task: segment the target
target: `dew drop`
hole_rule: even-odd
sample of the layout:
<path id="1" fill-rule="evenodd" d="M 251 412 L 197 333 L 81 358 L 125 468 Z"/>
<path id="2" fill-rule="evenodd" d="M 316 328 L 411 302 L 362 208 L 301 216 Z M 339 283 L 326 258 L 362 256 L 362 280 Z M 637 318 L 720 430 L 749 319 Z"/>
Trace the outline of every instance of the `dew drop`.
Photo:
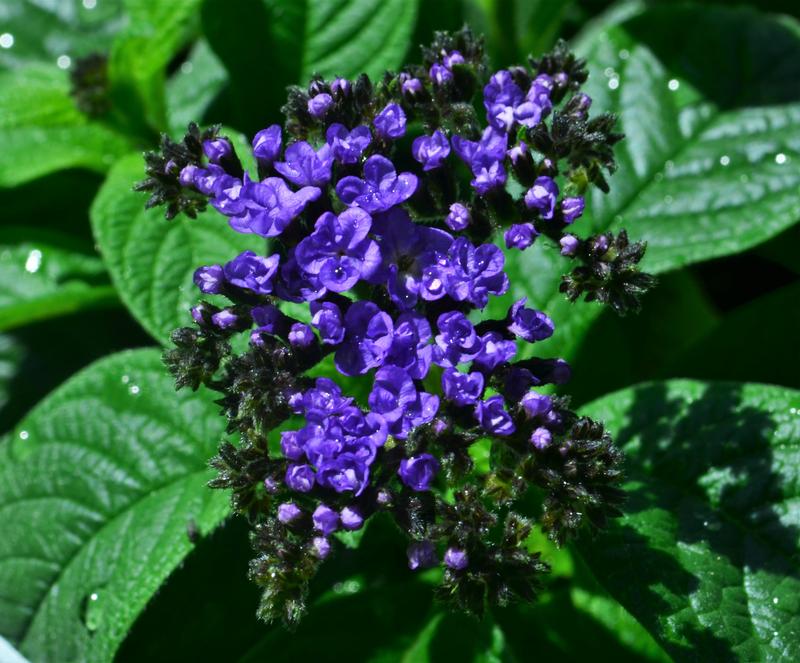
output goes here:
<path id="1" fill-rule="evenodd" d="M 4 49 L 8 49 L 12 47 L 14 43 L 14 36 L 10 33 L 3 33 L 0 37 L 0 47 Z"/>
<path id="2" fill-rule="evenodd" d="M 626 49 L 621 49 L 618 54 L 618 55 L 621 60 L 626 60 L 629 58 L 630 54 L 628 50 Z"/>
<path id="3" fill-rule="evenodd" d="M 24 441 L 28 439 L 29 437 L 29 432 L 25 430 L 21 430 L 19 434 L 19 438 Z"/>
<path id="4" fill-rule="evenodd" d="M 776 631 L 773 631 L 773 637 L 778 637 L 779 635 L 780 634 Z"/>
<path id="5" fill-rule="evenodd" d="M 121 380 L 123 384 L 128 384 L 130 380 L 130 377 L 126 374 L 124 375 L 122 375 Z"/>
<path id="6" fill-rule="evenodd" d="M 128 390 L 131 395 L 138 395 L 140 392 L 140 387 L 136 385 L 130 385 Z"/>
<path id="7" fill-rule="evenodd" d="M 778 597 L 774 597 L 772 600 L 773 604 L 778 604 L 779 600 L 779 598 Z"/>
<path id="8" fill-rule="evenodd" d="M 180 71 L 184 74 L 189 74 L 192 72 L 193 68 L 193 63 L 188 61 L 186 61 L 182 63 L 180 67 Z"/>
<path id="9" fill-rule="evenodd" d="M 749 182 L 749 175 L 748 175 L 745 173 L 744 173 L 740 175 L 740 178 L 739 178 L 742 183 L 746 183 Z"/>
<path id="10" fill-rule="evenodd" d="M 669 194 L 664 196 L 664 203 L 667 205 L 669 205 L 673 203 L 673 197 Z"/>
<path id="11" fill-rule="evenodd" d="M 87 630 L 93 633 L 101 626 L 103 615 L 103 603 L 99 592 L 95 591 L 85 597 L 84 601 L 83 620 Z"/>
<path id="12" fill-rule="evenodd" d="M 789 411 L 791 415 L 793 415 L 797 414 L 798 411 L 797 408 L 793 408 L 795 407 L 791 408 L 790 409 Z"/>
<path id="13" fill-rule="evenodd" d="M 604 71 L 604 75 L 607 77 L 614 77 L 616 74 L 615 70 L 611 67 L 607 67 Z"/>
<path id="14" fill-rule="evenodd" d="M 69 68 L 71 64 L 71 58 L 67 55 L 62 55 L 57 58 L 56 64 L 59 68 L 65 70 Z"/>
<path id="15" fill-rule="evenodd" d="M 680 86 L 680 82 L 676 79 L 672 79 L 668 81 L 668 88 L 670 91 L 674 91 L 678 90 Z"/>
<path id="16" fill-rule="evenodd" d="M 653 177 L 654 181 L 659 182 L 663 180 L 663 173 L 659 172 L 656 172 Z"/>
<path id="17" fill-rule="evenodd" d="M 725 166 L 729 165 L 730 163 L 730 158 L 728 155 L 724 155 L 720 157 L 719 161 L 720 165 Z"/>
<path id="18" fill-rule="evenodd" d="M 85 9 L 90 10 L 94 9 L 97 5 L 97 0 L 82 0 L 82 4 Z"/>
<path id="19" fill-rule="evenodd" d="M 708 527 L 709 524 L 708 521 L 703 521 L 703 525 L 704 527 Z"/>
<path id="20" fill-rule="evenodd" d="M 777 153 L 775 157 L 775 163 L 779 165 L 785 164 L 787 160 L 787 156 L 783 153 Z"/>
<path id="21" fill-rule="evenodd" d="M 25 264 L 25 270 L 30 273 L 35 273 L 40 268 L 42 259 L 42 253 L 39 249 L 34 249 L 29 252 Z"/>
<path id="22" fill-rule="evenodd" d="M 618 77 L 614 77 L 609 79 L 608 83 L 608 87 L 612 90 L 614 90 L 618 89 L 620 82 Z"/>
<path id="23" fill-rule="evenodd" d="M 667 160 L 664 165 L 665 172 L 666 171 L 671 171 L 674 167 L 674 162 L 670 160 Z"/>

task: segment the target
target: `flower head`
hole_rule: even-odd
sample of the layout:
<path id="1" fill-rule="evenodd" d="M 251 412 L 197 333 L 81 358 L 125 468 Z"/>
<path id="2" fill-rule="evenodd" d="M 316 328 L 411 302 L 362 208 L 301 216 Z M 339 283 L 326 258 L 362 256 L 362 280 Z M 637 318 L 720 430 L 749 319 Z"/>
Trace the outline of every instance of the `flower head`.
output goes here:
<path id="1" fill-rule="evenodd" d="M 354 176 L 343 177 L 336 186 L 336 192 L 340 199 L 347 205 L 360 207 L 371 214 L 386 211 L 394 206 L 404 202 L 413 195 L 417 188 L 418 181 L 416 176 L 411 173 L 397 173 L 392 162 L 380 155 L 373 155 L 367 159 L 364 165 L 364 180 Z"/>

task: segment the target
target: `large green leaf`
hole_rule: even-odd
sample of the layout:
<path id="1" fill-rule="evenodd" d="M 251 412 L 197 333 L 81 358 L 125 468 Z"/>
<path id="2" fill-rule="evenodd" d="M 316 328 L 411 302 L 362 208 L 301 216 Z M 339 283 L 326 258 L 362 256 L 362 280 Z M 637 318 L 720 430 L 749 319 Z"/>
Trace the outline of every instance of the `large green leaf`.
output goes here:
<path id="1" fill-rule="evenodd" d="M 647 240 L 649 245 L 645 266 L 658 272 L 721 255 L 739 252 L 771 237 L 800 219 L 800 30 L 795 22 L 772 19 L 750 10 L 684 6 L 656 7 L 598 34 L 593 42 L 583 46 L 593 74 L 587 87 L 598 109 L 616 111 L 626 138 L 615 151 L 621 168 L 611 181 L 612 193 L 593 195 L 588 221 L 596 229 L 625 227 L 634 238 Z"/>
<path id="2" fill-rule="evenodd" d="M 73 59 L 95 52 L 108 50 L 117 31 L 125 24 L 126 18 L 121 11 L 122 0 L 47 0 L 0 0 L 0 28 L 3 34 L 11 35 L 11 43 L 0 48 L 0 68 L 14 68 L 34 62 L 44 62 L 55 64 L 59 57 L 66 56 Z"/>
<path id="3" fill-rule="evenodd" d="M 127 25 L 115 40 L 109 59 L 109 76 L 113 103 L 126 114 L 135 132 L 146 132 L 148 127 L 142 125 L 144 120 L 150 129 L 166 130 L 168 125 L 165 92 L 166 69 L 170 61 L 191 38 L 199 26 L 198 10 L 201 0 L 123 0 L 129 19 Z M 144 117 L 137 117 L 136 112 L 141 112 Z"/>
<path id="4" fill-rule="evenodd" d="M 145 196 L 132 191 L 132 185 L 144 177 L 144 165 L 140 155 L 134 154 L 121 159 L 110 172 L 91 209 L 92 224 L 96 240 L 120 297 L 143 327 L 161 342 L 166 342 L 172 329 L 190 323 L 189 308 L 197 301 L 199 294 L 191 280 L 196 268 L 202 265 L 227 261 L 248 248 L 264 250 L 261 238 L 236 233 L 228 226 L 227 219 L 211 208 L 194 220 L 182 215 L 171 221 L 166 221 L 161 208 L 144 210 Z"/>
<path id="5" fill-rule="evenodd" d="M 30 228 L 7 227 L 0 229 L 0 332 L 31 322 L 91 307 L 113 305 L 117 300 L 113 288 L 108 284 L 102 261 L 97 257 L 83 252 L 69 236 L 51 232 L 33 232 Z"/>
<path id="6" fill-rule="evenodd" d="M 135 618 L 168 575 L 193 547 L 191 529 L 205 535 L 227 514 L 227 497 L 204 486 L 210 476 L 207 462 L 223 433 L 223 423 L 208 395 L 176 393 L 155 349 L 117 353 L 90 366 L 48 397 L 22 421 L 0 451 L 0 632 L 15 641 L 26 656 L 36 661 L 109 661 Z"/>
<path id="7" fill-rule="evenodd" d="M 59 169 L 78 167 L 104 172 L 121 155 L 131 150 L 132 146 L 127 138 L 99 122 L 91 121 L 79 111 L 70 97 L 67 74 L 54 65 L 33 65 L 20 69 L 0 73 L 0 143 L 4 146 L 0 153 L 0 187 L 15 185 Z"/>
<path id="8" fill-rule="evenodd" d="M 212 47 L 227 68 L 231 81 L 230 95 L 237 115 L 237 128 L 251 134 L 274 121 L 281 121 L 279 110 L 286 98 L 286 87 L 293 84 L 305 85 L 312 74 L 318 73 L 326 77 L 340 76 L 352 78 L 364 72 L 376 79 L 386 70 L 399 67 L 406 53 L 415 24 L 418 0 L 242 0 L 232 3 L 222 0 L 204 0 L 202 15 L 204 31 Z M 270 76 L 262 82 L 254 72 L 259 66 L 268 68 Z"/>
<path id="9" fill-rule="evenodd" d="M 758 384 L 706 383 L 679 380 L 651 383 L 613 393 L 583 408 L 581 412 L 605 421 L 627 454 L 628 494 L 625 515 L 608 532 L 580 546 L 595 575 L 628 610 L 642 622 L 677 660 L 797 660 L 800 655 L 800 582 L 797 567 L 800 544 L 800 392 Z"/>

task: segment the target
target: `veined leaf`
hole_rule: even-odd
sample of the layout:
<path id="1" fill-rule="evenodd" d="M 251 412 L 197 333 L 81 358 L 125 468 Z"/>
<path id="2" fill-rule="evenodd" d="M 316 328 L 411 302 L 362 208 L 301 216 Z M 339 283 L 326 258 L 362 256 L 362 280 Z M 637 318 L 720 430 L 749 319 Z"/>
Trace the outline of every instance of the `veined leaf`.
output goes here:
<path id="1" fill-rule="evenodd" d="M 165 372 L 156 349 L 118 353 L 93 364 L 56 390 L 27 416 L 0 448 L 0 574 L 0 632 L 11 638 L 25 655 L 35 661 L 110 661 L 133 621 L 170 572 L 193 547 L 192 530 L 206 535 L 228 513 L 227 496 L 205 487 L 211 473 L 206 464 L 223 434 L 223 424 L 209 394 L 175 393 L 171 379 Z"/>
<path id="2" fill-rule="evenodd" d="M 627 454 L 628 494 L 624 517 L 593 541 L 582 540 L 580 547 L 598 580 L 653 634 L 676 660 L 796 660 L 800 655 L 800 580 L 797 570 L 800 545 L 800 392 L 759 384 L 709 383 L 680 380 L 645 384 L 610 394 L 586 406 L 581 412 L 605 422 Z"/>

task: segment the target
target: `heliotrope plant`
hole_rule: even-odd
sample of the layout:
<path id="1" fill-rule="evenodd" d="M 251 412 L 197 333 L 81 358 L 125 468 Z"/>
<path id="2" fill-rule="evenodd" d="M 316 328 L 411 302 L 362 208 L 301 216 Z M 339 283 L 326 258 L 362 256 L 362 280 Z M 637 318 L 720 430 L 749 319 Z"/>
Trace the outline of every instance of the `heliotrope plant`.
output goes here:
<path id="1" fill-rule="evenodd" d="M 423 64 L 385 75 L 381 81 L 314 78 L 306 89 L 292 88 L 285 106 L 286 125 L 265 127 L 251 141 L 258 172 L 246 172 L 230 139 L 192 125 L 180 144 L 164 138 L 161 151 L 147 155 L 148 178 L 137 187 L 152 193 L 147 206 L 165 204 L 170 218 L 181 212 L 193 217 L 209 203 L 228 219 L 233 231 L 267 238 L 264 255 L 247 250 L 225 264 L 198 266 L 194 281 L 207 298 L 191 310 L 195 326 L 176 330 L 165 360 L 180 387 L 214 389 L 237 444 L 224 442 L 211 464 L 219 471 L 211 486 L 231 490 L 234 509 L 254 524 L 251 576 L 264 590 L 259 616 L 295 624 L 304 612 L 309 582 L 336 544 L 335 532 L 361 529 L 374 514 L 387 513 L 408 538 L 408 564 L 412 571 L 443 564 L 439 598 L 470 613 L 482 614 L 487 606 L 532 599 L 547 565 L 527 545 L 534 521 L 560 545 L 585 526 L 601 529 L 621 505 L 621 455 L 601 424 L 571 412 L 566 399 L 545 388 L 568 382 L 570 367 L 559 358 L 514 359 L 521 344 L 541 342 L 555 332 L 551 318 L 519 299 L 501 320 L 484 319 L 480 311 L 510 288 L 501 241 L 513 252 L 543 241 L 578 263 L 560 285 L 568 297 L 603 301 L 622 313 L 634 308 L 653 279 L 637 270 L 645 246 L 629 243 L 624 232 L 582 237 L 572 230 L 582 215 L 587 187 L 608 188 L 604 173 L 614 171 L 614 116 L 588 117 L 592 99 L 578 91 L 587 78 L 585 64 L 560 44 L 544 58 L 489 75 L 481 42 L 466 29 L 454 35 L 440 33 L 423 53 Z M 532 488 L 541 494 L 541 513 L 519 513 L 520 502 Z M 490 449 L 490 469 L 479 473 L 473 459 L 476 446 Z M 314 376 L 315 366 L 331 359 L 342 380 Z M 367 380 L 368 396 L 359 400 L 351 389 Z M 248 343 L 230 343 L 239 334 L 247 334 Z"/>

